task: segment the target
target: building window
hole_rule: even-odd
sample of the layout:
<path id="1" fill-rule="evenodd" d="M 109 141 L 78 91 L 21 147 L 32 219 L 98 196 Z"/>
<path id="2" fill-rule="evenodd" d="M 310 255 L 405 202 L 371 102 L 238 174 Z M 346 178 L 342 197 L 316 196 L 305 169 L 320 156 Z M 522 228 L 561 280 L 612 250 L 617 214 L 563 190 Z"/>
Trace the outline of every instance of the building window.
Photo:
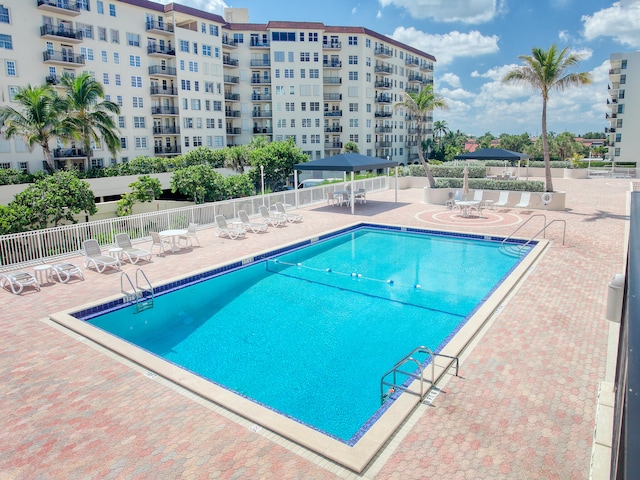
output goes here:
<path id="1" fill-rule="evenodd" d="M 621 69 L 627 69 L 627 61 L 626 59 L 621 61 Z"/>
<path id="2" fill-rule="evenodd" d="M 118 106 L 122 107 L 123 105 L 123 96 L 119 95 L 117 96 L 117 100 L 116 102 Z"/>
<path id="3" fill-rule="evenodd" d="M 214 101 L 213 104 L 213 110 L 216 111 L 222 111 L 222 102 L 220 101 Z"/>
<path id="4" fill-rule="evenodd" d="M 5 64 L 6 66 L 6 72 L 7 76 L 17 76 L 16 63 L 15 61 L 11 60 L 7 60 Z"/>
<path id="5" fill-rule="evenodd" d="M 310 111 L 320 112 L 320 102 L 310 102 Z"/>
<path id="6" fill-rule="evenodd" d="M 191 90 L 191 81 L 189 80 L 182 79 L 181 82 L 181 89 L 184 90 Z"/>
<path id="7" fill-rule="evenodd" d="M 107 51 L 103 50 L 101 52 L 101 61 L 104 63 L 108 63 L 108 56 Z"/>
<path id="8" fill-rule="evenodd" d="M 146 121 L 145 117 L 135 116 L 133 117 L 134 123 L 134 128 L 146 128 Z"/>
<path id="9" fill-rule="evenodd" d="M 144 108 L 143 105 L 143 97 L 139 97 L 136 96 L 132 97 L 132 102 L 133 108 Z"/>
<path id="10" fill-rule="evenodd" d="M 147 149 L 148 147 L 147 137 L 134 137 L 135 141 L 135 148 L 138 149 Z"/>
<path id="11" fill-rule="evenodd" d="M 103 83 L 104 85 L 108 85 L 109 83 L 109 74 L 107 73 L 103 73 Z"/>
<path id="12" fill-rule="evenodd" d="M 184 128 L 193 128 L 193 118 L 189 117 L 185 117 L 183 121 L 184 125 Z"/>
<path id="13" fill-rule="evenodd" d="M 118 127 L 122 129 L 126 128 L 126 121 L 124 116 L 119 116 L 118 119 Z"/>
<path id="14" fill-rule="evenodd" d="M 138 34 L 131 33 L 127 33 L 127 42 L 129 46 L 135 46 L 139 47 L 140 45 L 140 35 Z"/>
<path id="15" fill-rule="evenodd" d="M 218 36 L 218 26 L 214 25 L 209 25 L 209 31 L 210 35 L 214 36 Z"/>
<path id="16" fill-rule="evenodd" d="M 370 48 L 371 46 L 371 40 L 367 38 L 365 41 L 365 44 L 366 48 Z"/>
<path id="17" fill-rule="evenodd" d="M 116 86 L 121 86 L 121 75 L 119 74 L 115 74 L 115 82 Z"/>
<path id="18" fill-rule="evenodd" d="M 104 8 L 103 1 L 99 0 L 97 2 L 97 12 L 100 14 L 104 14 Z"/>
<path id="19" fill-rule="evenodd" d="M 357 81 L 358 79 L 358 72 L 356 71 L 350 71 L 349 74 L 349 80 L 353 80 Z"/>
<path id="20" fill-rule="evenodd" d="M 194 42 L 193 45 L 193 53 L 196 54 L 198 53 L 198 46 L 197 42 Z"/>
<path id="21" fill-rule="evenodd" d="M 12 48 L 12 38 L 10 35 L 4 34 L 0 34 L 0 48 L 3 48 L 11 50 Z"/>
<path id="22" fill-rule="evenodd" d="M 0 5 L 0 23 L 5 23 L 9 24 L 10 23 L 9 12 L 8 8 L 6 8 L 2 5 Z"/>
<path id="23" fill-rule="evenodd" d="M 310 62 L 310 53 L 308 52 L 300 52 L 300 61 L 303 62 Z"/>
<path id="24" fill-rule="evenodd" d="M 197 73 L 198 71 L 198 62 L 190 61 L 189 62 L 189 71 L 192 72 Z"/>
<path id="25" fill-rule="evenodd" d="M 199 99 L 191 99 L 191 109 L 194 110 L 201 110 L 201 100 Z"/>
<path id="26" fill-rule="evenodd" d="M 622 84 L 626 84 L 626 74 L 622 74 L 621 76 L 620 74 L 620 79 L 619 83 Z"/>
<path id="27" fill-rule="evenodd" d="M 211 57 L 212 55 L 211 45 L 202 45 L 202 55 L 205 56 Z"/>
<path id="28" fill-rule="evenodd" d="M 110 30 L 111 42 L 114 43 L 119 44 L 119 30 L 113 29 Z"/>
<path id="29" fill-rule="evenodd" d="M 120 63 L 120 59 L 119 54 L 120 53 L 114 52 L 113 56 L 114 60 L 114 64 L 118 64 Z"/>
<path id="30" fill-rule="evenodd" d="M 349 111 L 352 112 L 358 112 L 358 103 L 349 103 Z"/>
<path id="31" fill-rule="evenodd" d="M 131 76 L 131 86 L 141 88 L 142 86 L 142 77 L 140 76 Z"/>
<path id="32" fill-rule="evenodd" d="M 83 55 L 87 61 L 94 61 L 94 52 L 92 48 L 89 48 L 81 47 L 81 55 Z"/>
<path id="33" fill-rule="evenodd" d="M 120 139 L 120 143 L 121 149 L 127 149 L 127 138 L 125 137 L 121 137 Z"/>
<path id="34" fill-rule="evenodd" d="M 141 65 L 141 57 L 137 55 L 130 55 L 130 66 L 136 67 L 140 67 Z"/>
<path id="35" fill-rule="evenodd" d="M 101 41 L 107 41 L 107 32 L 106 28 L 102 27 L 98 27 L 98 39 Z"/>
<path id="36" fill-rule="evenodd" d="M 193 139 L 193 146 L 196 147 L 202 146 L 202 137 L 200 136 L 194 136 Z"/>
<path id="37" fill-rule="evenodd" d="M 189 53 L 190 49 L 189 44 L 189 42 L 185 40 L 180 40 L 179 43 L 179 48 L 181 52 L 184 52 Z"/>
<path id="38" fill-rule="evenodd" d="M 110 16 L 115 17 L 116 17 L 116 8 L 115 4 L 109 4 L 109 12 Z"/>
<path id="39" fill-rule="evenodd" d="M 357 36 L 349 36 L 348 39 L 348 44 L 350 45 L 357 46 L 358 42 L 356 41 L 358 40 Z"/>
<path id="40" fill-rule="evenodd" d="M 318 79 L 319 77 L 319 69 L 309 69 L 309 78 L 314 79 Z"/>
<path id="41" fill-rule="evenodd" d="M 239 44 L 245 43 L 244 42 L 244 34 L 242 33 L 234 33 L 233 37 L 234 41 L 234 43 Z"/>
<path id="42" fill-rule="evenodd" d="M 358 56 L 356 55 L 349 55 L 349 64 L 352 65 L 357 65 L 358 63 Z"/>

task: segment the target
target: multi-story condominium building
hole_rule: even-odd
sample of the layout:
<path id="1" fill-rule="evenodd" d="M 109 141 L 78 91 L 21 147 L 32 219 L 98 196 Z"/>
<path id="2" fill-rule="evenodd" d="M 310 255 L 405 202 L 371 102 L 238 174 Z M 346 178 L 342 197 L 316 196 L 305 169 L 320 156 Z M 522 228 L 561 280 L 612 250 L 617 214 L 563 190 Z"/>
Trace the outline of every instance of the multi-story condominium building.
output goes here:
<path id="1" fill-rule="evenodd" d="M 91 165 L 86 165 L 86 152 L 72 144 L 52 145 L 57 168 L 103 166 L 141 156 L 176 156 L 199 146 L 218 148 L 249 143 L 255 135 L 265 136 L 270 140 L 283 140 L 293 136 L 297 145 L 313 159 L 340 153 L 347 142 L 354 142 L 363 154 L 407 162 L 418 158 L 415 123 L 398 104 L 404 92 L 417 92 L 432 82 L 435 57 L 362 27 L 328 26 L 318 22 L 289 22 L 249 23 L 247 9 L 226 9 L 225 18 L 176 3 L 166 5 L 144 0 L 0 0 L 0 72 L 1 104 L 14 104 L 14 96 L 19 87 L 49 83 L 59 88 L 60 75 L 87 72 L 104 85 L 107 97 L 122 107 L 117 120 L 122 148 L 114 159 L 103 145 L 94 145 Z M 43 169 L 42 153 L 39 147 L 30 152 L 20 138 L 0 138 L 0 167 L 33 171 Z"/>
<path id="2" fill-rule="evenodd" d="M 614 53 L 610 55 L 609 86 L 610 98 L 606 100 L 611 112 L 606 115 L 611 124 L 605 130 L 609 137 L 609 158 L 613 161 L 637 161 L 640 150 L 640 137 L 637 133 L 640 126 L 640 52 L 632 52 L 630 53 Z"/>

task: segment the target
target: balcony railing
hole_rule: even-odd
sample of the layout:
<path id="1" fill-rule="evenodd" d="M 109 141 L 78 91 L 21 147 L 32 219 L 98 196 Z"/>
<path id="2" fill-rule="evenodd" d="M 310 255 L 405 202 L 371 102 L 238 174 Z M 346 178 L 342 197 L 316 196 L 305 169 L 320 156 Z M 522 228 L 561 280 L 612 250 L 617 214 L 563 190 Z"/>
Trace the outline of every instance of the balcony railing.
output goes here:
<path id="1" fill-rule="evenodd" d="M 224 83 L 229 83 L 238 84 L 239 82 L 239 77 L 237 76 L 224 75 L 223 80 L 224 78 Z"/>
<path id="2" fill-rule="evenodd" d="M 174 27 L 173 23 L 160 22 L 153 20 L 146 20 L 146 31 L 150 31 L 152 30 L 160 32 L 173 33 L 174 31 Z"/>
<path id="3" fill-rule="evenodd" d="M 418 59 L 416 58 L 406 57 L 405 60 L 405 65 L 408 67 L 419 67 L 420 63 Z"/>
<path id="4" fill-rule="evenodd" d="M 273 129 L 270 127 L 254 127 L 253 129 L 253 133 L 256 134 L 271 134 L 273 133 Z"/>
<path id="5" fill-rule="evenodd" d="M 230 47 L 236 48 L 238 45 L 237 41 L 227 36 L 223 36 L 222 38 L 222 42 L 223 46 Z"/>
<path id="6" fill-rule="evenodd" d="M 326 84 L 340 84 L 343 82 L 342 81 L 341 77 L 323 77 L 323 83 Z"/>
<path id="7" fill-rule="evenodd" d="M 153 95 L 159 95 L 174 96 L 178 95 L 178 89 L 174 87 L 162 88 L 158 86 L 151 86 L 150 89 L 150 94 Z"/>
<path id="8" fill-rule="evenodd" d="M 61 24 L 56 27 L 56 26 L 49 24 L 45 24 L 40 27 L 40 32 L 41 36 L 53 36 L 63 38 L 68 40 L 83 41 L 83 32 L 72 28 L 66 27 Z"/>
<path id="9" fill-rule="evenodd" d="M 384 118 L 391 117 L 393 113 L 389 112 L 381 111 L 376 111 L 375 113 L 375 117 L 380 118 Z"/>
<path id="10" fill-rule="evenodd" d="M 324 132 L 327 133 L 341 133 L 343 130 L 342 126 L 332 126 L 330 127 L 325 127 Z"/>
<path id="11" fill-rule="evenodd" d="M 393 130 L 393 128 L 389 126 L 377 126 L 379 127 L 375 127 L 375 133 L 391 133 Z"/>
<path id="12" fill-rule="evenodd" d="M 153 65 L 148 67 L 148 71 L 150 75 L 162 75 L 175 76 L 177 75 L 177 71 L 175 67 L 171 67 L 159 65 Z"/>
<path id="13" fill-rule="evenodd" d="M 323 67 L 326 68 L 341 68 L 342 66 L 342 62 L 337 60 L 333 60 L 335 61 L 331 61 L 323 62 Z"/>
<path id="14" fill-rule="evenodd" d="M 228 117 L 236 118 L 240 118 L 241 114 L 241 112 L 240 110 L 236 110 L 226 109 L 225 112 L 225 116 Z"/>
<path id="15" fill-rule="evenodd" d="M 152 115 L 178 115 L 179 113 L 179 108 L 174 106 L 152 106 L 152 107 L 151 111 Z"/>
<path id="16" fill-rule="evenodd" d="M 156 146 L 154 149 L 154 153 L 157 154 L 180 154 L 181 152 L 181 147 L 179 146 L 166 147 Z"/>
<path id="17" fill-rule="evenodd" d="M 151 55 L 155 54 L 171 56 L 175 56 L 175 48 L 163 45 L 155 44 L 147 44 L 147 53 Z"/>
<path id="18" fill-rule="evenodd" d="M 324 144 L 324 149 L 342 149 L 343 145 L 343 143 L 341 142 L 329 142 Z"/>
<path id="19" fill-rule="evenodd" d="M 240 99 L 240 94 L 234 93 L 225 93 L 224 96 L 225 100 L 232 101 L 239 101 Z"/>
<path id="20" fill-rule="evenodd" d="M 153 134 L 156 135 L 176 135 L 180 133 L 180 127 L 176 126 L 154 126 L 153 130 Z"/>
<path id="21" fill-rule="evenodd" d="M 82 148 L 57 148 L 53 150 L 53 154 L 54 158 L 80 158 L 87 157 L 87 151 Z"/>
<path id="22" fill-rule="evenodd" d="M 37 0 L 37 6 L 47 10 L 56 11 L 61 13 L 65 11 L 71 14 L 75 15 L 81 13 L 76 1 L 66 0 Z"/>
<path id="23" fill-rule="evenodd" d="M 389 148 L 392 146 L 392 142 L 390 141 L 379 141 L 381 142 L 376 142 L 375 147 L 376 148 Z"/>
<path id="24" fill-rule="evenodd" d="M 251 59 L 250 62 L 250 66 L 253 67 L 270 67 L 271 63 L 269 59 Z"/>
<path id="25" fill-rule="evenodd" d="M 342 117 L 342 110 L 333 110 L 329 111 L 325 111 L 324 114 L 325 117 Z"/>
<path id="26" fill-rule="evenodd" d="M 375 102 L 378 103 L 391 103 L 391 97 L 386 95 L 379 95 L 375 98 Z"/>
<path id="27" fill-rule="evenodd" d="M 271 101 L 272 99 L 272 95 L 270 94 L 258 94 L 254 93 L 252 96 L 252 101 L 260 102 L 261 101 Z"/>
<path id="28" fill-rule="evenodd" d="M 272 115 L 271 111 L 256 110 L 252 112 L 252 117 L 255 118 L 268 118 L 272 117 Z"/>
<path id="29" fill-rule="evenodd" d="M 324 93 L 322 98 L 326 101 L 341 101 L 342 99 L 342 94 L 338 93 Z"/>
<path id="30" fill-rule="evenodd" d="M 377 73 L 382 74 L 389 74 L 393 73 L 393 68 L 389 65 L 385 65 L 379 64 L 374 67 L 374 71 Z"/>
<path id="31" fill-rule="evenodd" d="M 271 80 L 270 77 L 263 77 L 253 76 L 251 79 L 251 84 L 271 84 Z"/>
<path id="32" fill-rule="evenodd" d="M 227 66 L 236 67 L 239 65 L 239 61 L 237 59 L 233 59 L 229 57 L 223 56 L 223 65 Z"/>
<path id="33" fill-rule="evenodd" d="M 393 55 L 393 50 L 390 48 L 384 46 L 380 46 L 376 48 L 375 47 L 374 54 L 378 56 L 388 57 L 392 57 Z"/>
<path id="34" fill-rule="evenodd" d="M 227 128 L 226 130 L 226 134 L 229 135 L 240 135 L 241 133 L 241 128 L 237 127 L 233 127 L 235 128 Z"/>
<path id="35" fill-rule="evenodd" d="M 433 71 L 434 67 L 433 63 L 431 62 L 422 62 L 420 65 L 420 70 L 425 71 Z"/>
<path id="36" fill-rule="evenodd" d="M 387 80 L 377 80 L 375 83 L 375 88 L 379 88 L 388 89 L 393 87 L 392 82 Z"/>
<path id="37" fill-rule="evenodd" d="M 266 48 L 270 47 L 270 42 L 265 40 L 265 41 L 260 40 L 256 39 L 251 39 L 250 42 L 250 47 L 262 48 Z"/>
<path id="38" fill-rule="evenodd" d="M 334 41 L 330 42 L 323 42 L 323 49 L 341 49 L 341 42 L 337 41 Z"/>
<path id="39" fill-rule="evenodd" d="M 84 65 L 85 61 L 84 56 L 75 54 L 65 51 L 54 51 L 48 50 L 43 53 L 43 60 L 46 62 L 58 62 L 68 64 Z"/>

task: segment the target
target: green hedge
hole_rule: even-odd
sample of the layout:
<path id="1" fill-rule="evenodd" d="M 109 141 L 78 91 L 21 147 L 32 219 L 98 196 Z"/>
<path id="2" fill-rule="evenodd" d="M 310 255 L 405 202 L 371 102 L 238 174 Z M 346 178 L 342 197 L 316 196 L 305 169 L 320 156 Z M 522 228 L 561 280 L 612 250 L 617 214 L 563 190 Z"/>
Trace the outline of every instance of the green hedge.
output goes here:
<path id="1" fill-rule="evenodd" d="M 478 189 L 485 190 L 497 190 L 518 191 L 541 192 L 545 192 L 545 183 L 541 181 L 498 180 L 492 179 L 469 179 L 469 188 L 474 190 Z M 457 178 L 436 178 L 436 188 L 452 188 L 461 189 L 463 186 L 463 179 Z"/>

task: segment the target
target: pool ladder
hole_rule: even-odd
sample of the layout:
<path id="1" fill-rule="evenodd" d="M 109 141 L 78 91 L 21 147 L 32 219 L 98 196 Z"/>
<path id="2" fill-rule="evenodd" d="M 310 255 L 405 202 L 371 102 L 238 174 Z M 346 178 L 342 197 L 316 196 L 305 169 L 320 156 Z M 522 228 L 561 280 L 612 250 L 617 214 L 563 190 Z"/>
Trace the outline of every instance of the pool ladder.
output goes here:
<path id="1" fill-rule="evenodd" d="M 154 291 L 146 275 L 141 268 L 137 268 L 135 276 L 135 286 L 126 272 L 121 272 L 120 282 L 121 284 L 121 292 L 125 295 L 124 300 L 126 302 L 136 302 L 136 313 L 152 308 L 154 304 Z M 130 287 L 131 285 L 132 292 L 125 291 L 124 285 L 124 281 L 125 277 Z M 146 283 L 146 287 L 140 287 L 140 275 Z"/>
<path id="2" fill-rule="evenodd" d="M 451 356 L 433 352 L 427 346 L 419 346 L 400 360 L 389 370 L 381 377 L 380 389 L 381 393 L 381 403 L 383 403 L 397 390 L 419 396 L 422 402 L 431 389 L 435 386 L 436 378 L 436 358 L 446 358 L 450 360 L 449 364 L 445 366 L 437 365 L 442 369 L 440 376 L 444 374 L 455 363 L 455 376 L 458 376 L 459 364 L 459 358 L 456 356 Z M 430 358 L 431 374 L 430 380 L 425 378 L 422 363 L 413 356 L 418 353 L 428 354 Z M 414 380 L 419 380 L 420 388 L 419 393 L 409 388 L 409 385 L 404 382 L 398 383 L 397 374 L 403 375 Z M 400 369 L 409 363 L 413 363 L 417 368 L 412 371 L 404 371 Z M 391 374 L 393 374 L 393 381 L 391 382 L 385 379 Z M 429 388 L 425 391 L 425 381 L 430 383 Z M 390 388 L 385 393 L 385 387 Z M 415 373 L 417 369 L 420 373 Z"/>
<path id="3" fill-rule="evenodd" d="M 563 228 L 562 245 L 565 245 L 566 229 L 566 220 L 562 219 L 555 219 L 547 223 L 546 215 L 542 214 L 535 214 L 530 217 L 511 233 L 510 235 L 503 239 L 500 247 L 503 252 L 509 255 L 518 257 L 522 255 L 524 249 L 528 246 L 541 234 L 543 234 L 543 238 L 546 238 L 546 231 L 553 223 L 563 223 Z M 544 220 L 543 227 L 524 243 L 520 244 L 507 243 L 519 230 L 535 217 L 542 217 Z"/>

